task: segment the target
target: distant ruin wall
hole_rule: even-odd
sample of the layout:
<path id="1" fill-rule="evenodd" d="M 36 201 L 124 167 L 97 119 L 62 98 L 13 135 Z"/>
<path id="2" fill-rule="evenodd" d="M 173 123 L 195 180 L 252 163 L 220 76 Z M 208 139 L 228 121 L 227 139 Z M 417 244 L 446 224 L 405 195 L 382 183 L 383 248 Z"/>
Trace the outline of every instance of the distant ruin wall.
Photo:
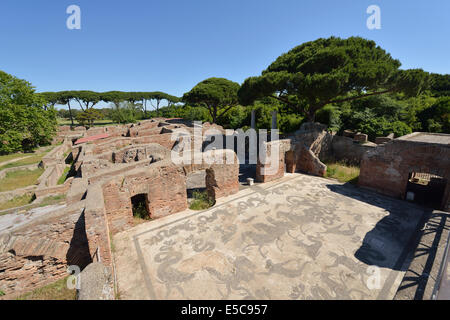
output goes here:
<path id="1" fill-rule="evenodd" d="M 444 196 L 442 205 L 442 209 L 448 211 L 450 208 L 450 172 L 450 146 L 437 145 L 396 139 L 380 146 L 364 154 L 361 164 L 359 182 L 360 186 L 367 187 L 387 195 L 399 198 L 404 198 L 406 191 L 409 175 L 412 172 L 420 172 L 434 174 L 447 179 L 447 185 Z"/>
<path id="2" fill-rule="evenodd" d="M 65 139 L 62 145 L 56 147 L 46 155 L 43 157 L 42 162 L 44 168 L 45 168 L 64 162 L 64 158 L 63 156 L 66 152 L 71 151 L 72 147 L 72 142 L 66 139 Z"/>
<path id="3" fill-rule="evenodd" d="M 365 153 L 371 150 L 376 147 L 376 145 L 370 144 L 363 144 L 356 142 L 351 138 L 347 137 L 334 135 L 332 141 L 332 152 L 334 160 L 343 161 L 352 164 L 357 164 L 359 165 Z"/>
<path id="4" fill-rule="evenodd" d="M 48 187 L 44 187 L 35 189 L 35 197 L 38 199 L 44 198 L 50 196 L 54 196 L 66 194 L 69 190 L 71 186 L 71 183 L 72 179 L 68 180 L 63 184 L 61 185 L 56 185 Z"/>

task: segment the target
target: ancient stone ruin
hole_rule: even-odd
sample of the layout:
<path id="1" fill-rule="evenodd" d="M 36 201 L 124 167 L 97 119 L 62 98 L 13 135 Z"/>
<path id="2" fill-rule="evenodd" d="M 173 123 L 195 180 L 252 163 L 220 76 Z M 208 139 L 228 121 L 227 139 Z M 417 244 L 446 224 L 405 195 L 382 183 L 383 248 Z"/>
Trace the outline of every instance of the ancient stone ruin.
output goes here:
<path id="1" fill-rule="evenodd" d="M 61 144 L 44 158 L 41 165 L 45 170 L 38 185 L 9 194 L 0 194 L 0 198 L 7 199 L 21 193 L 33 192 L 38 200 L 48 195 L 65 195 L 65 204 L 48 213 L 29 214 L 0 226 L 0 287 L 9 299 L 67 276 L 67 266 L 79 266 L 84 279 L 103 279 L 104 290 L 79 291 L 79 299 L 114 299 L 114 247 L 111 242 L 111 236 L 134 227 L 133 208 L 136 202 L 144 206 L 149 219 L 159 219 L 188 209 L 187 192 L 190 176 L 202 171 L 201 186 L 213 200 L 236 194 L 242 186 L 240 182 L 240 164 L 234 149 L 210 149 L 203 143 L 200 151 L 193 148 L 195 125 L 187 121 L 163 118 L 142 121 L 136 124 L 91 128 L 77 128 L 73 131 L 68 127 L 61 127 L 55 142 Z M 278 180 L 288 173 L 301 172 L 321 177 L 325 176 L 327 168 L 323 161 L 332 158 L 361 164 L 360 186 L 371 188 L 391 196 L 406 199 L 414 174 L 426 173 L 431 175 L 429 181 L 438 181 L 442 192 L 441 209 L 450 211 L 450 187 L 447 182 L 450 177 L 450 151 L 448 135 L 413 134 L 397 139 L 379 139 L 379 145 L 367 142 L 367 135 L 347 132 L 345 136 L 337 136 L 319 124 L 306 123 L 296 132 L 282 139 L 262 143 L 261 147 L 268 160 L 273 152 L 278 152 L 276 171 L 269 169 L 275 164 L 257 159 L 255 181 L 262 183 Z M 191 149 L 191 157 L 202 161 L 194 163 L 175 163 L 170 155 Z M 62 184 L 56 184 L 69 159 L 73 175 Z M 204 124 L 199 131 L 203 134 L 212 128 L 226 139 L 228 133 L 220 126 Z M 173 139 L 174 133 L 181 130 L 191 138 Z"/>
<path id="2" fill-rule="evenodd" d="M 450 211 L 450 186 L 448 182 L 450 178 L 450 136 L 445 134 L 413 133 L 388 142 L 364 154 L 361 164 L 361 170 L 359 184 L 390 196 L 406 199 L 408 191 L 418 194 L 422 193 L 427 198 L 435 197 L 436 207 L 446 211 Z M 415 176 L 421 176 L 427 182 L 422 184 L 412 183 Z"/>
<path id="3" fill-rule="evenodd" d="M 187 209 L 186 179 L 194 171 L 205 171 L 204 185 L 209 196 L 215 199 L 239 192 L 239 163 L 233 150 L 224 150 L 220 157 L 235 160 L 230 164 L 223 161 L 219 164 L 202 161 L 196 164 L 176 165 L 171 160 L 171 151 L 178 142 L 172 140 L 172 132 L 182 128 L 193 134 L 192 126 L 184 124 L 170 123 L 158 118 L 158 120 L 143 121 L 137 124 L 102 128 L 94 128 L 82 131 L 78 128 L 75 134 L 66 127 L 61 128 L 57 140 L 62 141 L 61 145 L 44 158 L 42 164 L 46 169 L 39 185 L 33 190 L 38 198 L 51 194 L 66 194 L 66 206 L 50 214 L 32 219 L 28 222 L 18 227 L 11 225 L 8 230 L 0 235 L 0 285 L 6 293 L 6 298 L 44 285 L 67 275 L 67 266 L 75 265 L 83 269 L 93 262 L 99 262 L 111 270 L 112 265 L 110 236 L 133 226 L 132 200 L 141 195 L 150 219 L 157 219 Z M 64 154 L 69 151 L 73 161 L 74 177 L 70 178 L 62 185 L 55 185 L 64 168 Z M 208 151 L 204 152 L 200 151 L 199 158 L 217 157 L 219 151 Z M 206 124 L 202 130 L 207 130 L 212 125 Z"/>

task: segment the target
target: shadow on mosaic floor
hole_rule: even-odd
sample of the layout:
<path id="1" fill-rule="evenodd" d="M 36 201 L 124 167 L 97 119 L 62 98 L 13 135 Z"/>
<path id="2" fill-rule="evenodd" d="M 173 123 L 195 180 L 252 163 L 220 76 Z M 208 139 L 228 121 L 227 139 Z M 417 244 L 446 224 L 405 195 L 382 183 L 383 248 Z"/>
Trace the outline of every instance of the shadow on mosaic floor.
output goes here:
<path id="1" fill-rule="evenodd" d="M 417 247 L 420 231 L 423 227 L 427 219 L 431 214 L 433 210 L 396 199 L 381 195 L 366 189 L 362 189 L 349 184 L 343 185 L 327 185 L 328 189 L 334 192 L 342 195 L 386 210 L 390 214 L 380 219 L 372 230 L 366 233 L 361 246 L 355 253 L 355 257 L 362 262 L 369 265 L 401 271 L 406 271 Z"/>

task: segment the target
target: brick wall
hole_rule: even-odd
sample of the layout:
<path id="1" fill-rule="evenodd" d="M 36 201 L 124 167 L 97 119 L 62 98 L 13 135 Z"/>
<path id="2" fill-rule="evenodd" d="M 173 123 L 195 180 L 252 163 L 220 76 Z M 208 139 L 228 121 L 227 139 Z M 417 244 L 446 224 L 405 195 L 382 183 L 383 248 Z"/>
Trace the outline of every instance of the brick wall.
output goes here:
<path id="1" fill-rule="evenodd" d="M 450 147 L 441 145 L 422 143 L 397 139 L 380 146 L 366 153 L 361 162 L 361 167 L 359 181 L 360 186 L 368 187 L 376 190 L 381 193 L 395 197 L 404 198 L 408 180 L 410 172 L 421 172 L 434 174 L 447 179 L 447 185 L 442 205 L 442 209 L 449 210 L 450 178 Z"/>
<path id="2" fill-rule="evenodd" d="M 355 143 L 353 139 L 348 137 L 338 136 L 334 135 L 332 142 L 332 148 L 334 159 L 338 160 L 342 160 L 347 162 L 356 164 L 360 164 L 361 161 L 365 153 L 371 150 L 376 147 L 372 144 L 365 144 Z"/>
<path id="3" fill-rule="evenodd" d="M 56 212 L 50 213 L 41 218 L 37 218 L 28 224 L 5 233 L 0 236 L 0 287 L 7 295 L 3 298 L 10 299 L 19 294 L 33 290 L 67 276 L 67 265 L 77 265 L 83 268 L 91 262 L 85 228 L 85 222 L 82 208 L 79 204 Z"/>

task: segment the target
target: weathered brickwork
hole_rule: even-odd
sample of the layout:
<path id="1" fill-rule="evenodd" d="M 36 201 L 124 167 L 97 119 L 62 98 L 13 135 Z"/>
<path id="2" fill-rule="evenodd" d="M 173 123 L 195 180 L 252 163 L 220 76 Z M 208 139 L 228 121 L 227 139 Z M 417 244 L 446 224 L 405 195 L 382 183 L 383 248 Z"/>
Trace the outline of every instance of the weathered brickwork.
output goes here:
<path id="1" fill-rule="evenodd" d="M 133 216 L 133 204 L 144 202 L 150 218 L 158 219 L 187 209 L 188 174 L 204 180 L 207 194 L 214 199 L 229 196 L 239 191 L 240 164 L 234 151 L 220 149 L 207 151 L 208 138 L 198 144 L 193 141 L 211 128 L 225 142 L 226 132 L 222 127 L 205 123 L 201 129 L 176 118 L 174 123 L 169 119 L 153 119 L 134 124 L 75 131 L 62 128 L 57 136 L 65 142 L 45 158 L 46 172 L 39 181 L 40 185 L 32 190 L 39 197 L 57 194 L 66 194 L 67 207 L 43 216 L 29 224 L 0 233 L 0 288 L 10 298 L 24 291 L 29 291 L 66 276 L 67 265 L 77 265 L 84 267 L 94 261 L 93 270 L 84 275 L 95 279 L 97 274 L 109 284 L 105 298 L 111 299 L 113 291 L 111 281 L 114 277 L 114 246 L 111 242 L 111 236 L 133 227 L 136 222 Z M 374 189 L 391 196 L 404 198 L 409 174 L 413 172 L 426 172 L 450 179 L 450 148 L 445 135 L 423 136 L 415 134 L 390 141 L 378 146 L 366 142 L 366 135 L 347 133 L 348 137 L 338 137 L 327 131 L 323 125 L 306 123 L 298 131 L 284 139 L 266 143 L 261 146 L 266 152 L 267 163 L 259 158 L 256 167 L 256 182 L 267 182 L 282 178 L 286 172 L 292 173 L 298 171 L 325 177 L 327 167 L 322 161 L 330 159 L 342 159 L 361 164 L 360 185 Z M 76 176 L 68 179 L 64 185 L 55 185 L 65 167 L 64 158 L 68 151 L 72 151 Z M 71 143 L 75 138 L 95 135 L 106 132 L 110 137 L 85 143 L 72 148 Z M 178 163 L 170 156 L 191 150 L 190 163 Z M 443 210 L 450 210 L 450 188 L 447 183 L 442 205 Z M 172 138 L 175 130 L 182 130 L 187 135 L 178 142 Z M 270 160 L 274 152 L 278 153 L 274 164 Z"/>
<path id="2" fill-rule="evenodd" d="M 414 137 L 418 134 L 414 134 L 400 139 L 396 139 L 375 148 L 365 154 L 362 160 L 359 181 L 360 186 L 368 187 L 376 190 L 381 193 L 399 198 L 404 198 L 410 173 L 415 172 L 420 172 L 434 174 L 447 179 L 447 183 L 441 207 L 444 210 L 450 211 L 450 205 L 449 201 L 450 193 L 450 159 L 450 145 L 437 143 L 414 141 Z"/>
<path id="3" fill-rule="evenodd" d="M 256 169 L 256 181 L 264 183 L 278 179 L 284 176 L 285 170 L 285 165 L 287 162 L 285 158 L 286 153 L 292 148 L 290 140 L 278 140 L 264 144 L 266 158 L 265 156 L 264 160 L 258 158 Z M 278 157 L 272 157 L 272 152 L 278 152 Z"/>
<path id="4" fill-rule="evenodd" d="M 326 131 L 326 127 L 322 125 L 318 124 L 305 123 L 297 132 L 283 140 L 269 142 L 265 145 L 267 150 L 266 155 L 270 158 L 272 146 L 277 143 L 279 144 L 278 150 L 279 154 L 278 161 L 278 170 L 270 170 L 271 165 L 270 161 L 266 164 L 261 163 L 260 159 L 258 159 L 256 174 L 256 181 L 262 182 L 266 182 L 278 179 L 283 176 L 285 171 L 291 173 L 299 171 L 319 176 L 325 176 L 326 170 L 326 165 L 322 163 L 320 159 L 326 159 L 331 157 L 332 149 L 331 145 L 333 137 L 330 133 Z"/>
<path id="5" fill-rule="evenodd" d="M 78 204 L 58 212 L 50 214 L 31 223 L 9 231 L 0 235 L 0 287 L 6 294 L 5 298 L 13 298 L 19 294 L 27 292 L 67 276 L 67 265 L 76 265 L 83 268 L 91 262 L 91 257 L 89 253 L 88 241 L 85 230 L 85 220 L 82 205 Z"/>

